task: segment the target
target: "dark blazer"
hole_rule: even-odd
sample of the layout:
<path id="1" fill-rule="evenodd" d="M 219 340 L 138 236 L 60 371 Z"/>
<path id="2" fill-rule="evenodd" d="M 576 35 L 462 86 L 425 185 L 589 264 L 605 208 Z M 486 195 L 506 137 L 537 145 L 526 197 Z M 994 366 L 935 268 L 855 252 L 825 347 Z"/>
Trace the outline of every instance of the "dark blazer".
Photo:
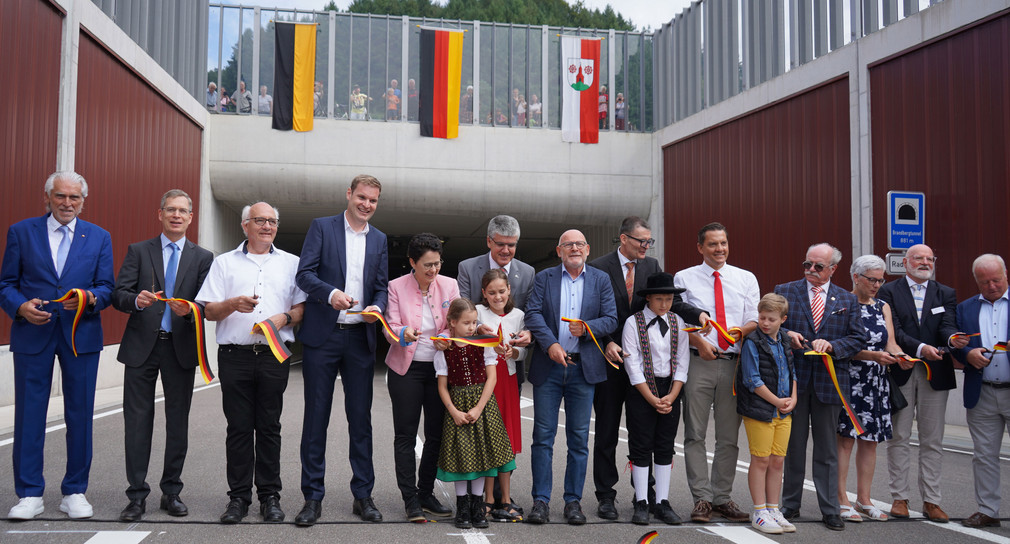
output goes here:
<path id="1" fill-rule="evenodd" d="M 79 354 L 102 351 L 103 339 L 100 312 L 110 304 L 114 284 L 112 247 L 110 234 L 102 228 L 78 218 L 62 276 L 57 276 L 48 237 L 47 215 L 26 219 L 10 226 L 0 276 L 0 304 L 6 313 L 14 320 L 11 328 L 10 349 L 13 353 L 36 354 L 49 344 L 58 327 L 69 345 L 75 312 L 64 310 L 60 303 L 51 303 L 43 309 L 54 314 L 48 323 L 36 326 L 16 315 L 20 306 L 33 298 L 52 300 L 59 298 L 72 288 L 90 290 L 96 297 L 95 307 L 84 310 L 76 335 L 76 346 Z"/>
<path id="2" fill-rule="evenodd" d="M 557 365 L 547 354 L 548 348 L 559 340 L 561 277 L 563 270 L 563 264 L 539 272 L 536 276 L 532 292 L 527 303 L 526 324 L 539 348 L 533 351 L 529 380 L 535 386 L 541 385 L 546 381 L 552 365 Z M 596 335 L 610 334 L 617 328 L 617 315 L 613 291 L 605 273 L 590 266 L 585 266 L 581 319 L 586 322 Z M 606 361 L 588 333 L 578 341 L 581 362 L 577 364 L 581 369 L 588 384 L 599 383 L 607 379 Z"/>
<path id="3" fill-rule="evenodd" d="M 128 366 L 139 367 L 148 359 L 155 345 L 164 312 L 171 310 L 166 303 L 158 302 L 142 310 L 137 310 L 135 304 L 137 296 L 141 290 L 151 289 L 153 281 L 156 292 L 164 289 L 164 262 L 160 236 L 130 245 L 118 275 L 112 305 L 118 310 L 130 315 L 118 354 L 118 360 Z M 194 301 L 210 269 L 213 259 L 211 252 L 193 243 L 187 238 L 179 261 L 173 297 Z M 179 364 L 182 368 L 193 368 L 198 365 L 197 344 L 192 312 L 181 318 L 172 312 L 172 341 Z"/>
<path id="4" fill-rule="evenodd" d="M 917 318 L 913 296 L 905 277 L 886 284 L 878 291 L 878 297 L 890 305 L 897 343 L 905 353 L 914 356 L 919 345 L 923 343 L 937 347 L 947 347 L 949 337 L 957 332 L 956 317 L 956 295 L 954 289 L 933 281 L 927 282 L 921 319 Z M 956 388 L 953 360 L 949 354 L 945 354 L 942 361 L 928 361 L 932 377 L 930 384 L 934 390 L 948 390 Z M 903 370 L 896 364 L 889 369 L 899 387 L 907 382 L 912 370 Z"/>
<path id="5" fill-rule="evenodd" d="M 333 289 L 345 289 L 346 246 L 343 214 L 313 220 L 305 237 L 296 276 L 296 283 L 307 295 L 304 317 L 298 336 L 303 343 L 312 347 L 322 346 L 336 326 L 339 312 L 330 305 L 329 298 Z M 387 305 L 388 261 L 387 236 L 370 224 L 366 239 L 363 281 L 362 308 L 375 304 L 384 313 Z M 367 340 L 371 351 L 376 349 L 376 328 L 369 325 L 366 329 Z"/>
<path id="6" fill-rule="evenodd" d="M 853 294 L 839 287 L 832 282 L 828 291 L 820 329 L 814 332 L 808 292 L 808 283 L 805 278 L 794 282 L 777 285 L 773 291 L 785 297 L 789 303 L 788 316 L 782 327 L 801 334 L 808 341 L 823 339 L 831 342 L 834 353 L 832 355 L 840 388 L 847 396 L 850 390 L 848 369 L 849 359 L 867 346 L 867 336 L 861 321 L 858 300 Z M 794 356 L 798 394 L 805 394 L 812 389 L 820 401 L 826 404 L 842 404 L 820 356 L 803 356 L 806 349 L 794 350 Z"/>
<path id="7" fill-rule="evenodd" d="M 467 259 L 459 263 L 458 268 L 457 281 L 460 291 L 460 296 L 472 300 L 476 305 L 482 299 L 481 282 L 484 274 L 489 270 L 490 255 L 486 253 L 481 255 Z M 533 267 L 517 259 L 512 259 L 510 266 L 509 284 L 515 307 L 524 310 L 534 281 L 535 271 Z"/>
<path id="8" fill-rule="evenodd" d="M 982 371 L 967 363 L 967 354 L 972 350 L 983 346 L 978 336 L 969 338 L 969 344 L 964 348 L 953 351 L 955 358 L 964 365 L 963 405 L 968 409 L 974 408 L 978 402 L 982 384 Z M 967 334 L 980 333 L 978 318 L 982 302 L 977 294 L 961 302 L 956 308 L 956 324 L 959 330 Z"/>
<path id="9" fill-rule="evenodd" d="M 647 257 L 637 262 L 635 270 L 634 293 L 630 304 L 626 295 L 626 286 L 625 282 L 626 268 L 622 266 L 618 254 L 618 249 L 588 263 L 603 271 L 609 277 L 614 294 L 617 311 L 618 326 L 614 334 L 609 334 L 599 339 L 604 348 L 612 341 L 621 346 L 623 327 L 628 318 L 643 309 L 646 305 L 646 299 L 636 293 L 646 287 L 648 277 L 663 271 L 657 259 L 651 257 Z M 671 310 L 688 323 L 697 323 L 703 311 L 682 300 L 680 294 L 675 294 Z"/>

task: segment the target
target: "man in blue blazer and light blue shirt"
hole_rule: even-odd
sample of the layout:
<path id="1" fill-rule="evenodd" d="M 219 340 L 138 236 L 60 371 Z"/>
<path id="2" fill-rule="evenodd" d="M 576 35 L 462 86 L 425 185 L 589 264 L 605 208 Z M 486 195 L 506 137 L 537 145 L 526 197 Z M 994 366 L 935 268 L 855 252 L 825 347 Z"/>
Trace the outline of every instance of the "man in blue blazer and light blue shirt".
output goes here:
<path id="1" fill-rule="evenodd" d="M 45 216 L 20 221 L 9 228 L 0 277 L 0 304 L 12 320 L 10 349 L 13 353 L 15 389 L 15 425 L 13 449 L 13 471 L 16 493 L 21 500 L 9 512 L 8 519 L 30 519 L 44 512 L 43 455 L 46 417 L 52 383 L 54 357 L 58 357 L 61 369 L 67 432 L 66 472 L 61 487 L 63 498 L 59 509 L 73 518 L 89 518 L 94 510 L 85 498 L 92 458 L 92 419 L 99 358 L 103 345 L 100 311 L 110 304 L 114 281 L 111 237 L 107 231 L 78 218 L 88 193 L 88 185 L 82 176 L 73 172 L 56 172 L 46 180 L 43 198 L 48 212 Z M 78 304 L 76 297 L 59 304 L 53 301 L 74 288 L 83 289 L 88 298 L 73 339 L 72 328 Z"/>
<path id="2" fill-rule="evenodd" d="M 346 194 L 348 205 L 344 214 L 314 219 L 305 237 L 296 278 L 297 286 L 307 294 L 303 322 L 298 337 L 304 344 L 303 367 L 305 406 L 301 444 L 302 477 L 301 486 L 306 503 L 294 520 L 297 526 L 311 526 L 319 519 L 325 489 L 325 459 L 326 439 L 336 378 L 341 375 L 349 438 L 349 459 L 353 474 L 350 485 L 354 501 L 352 511 L 364 521 L 380 522 L 382 517 L 371 496 L 374 483 L 371 412 L 376 343 L 375 318 L 347 313 L 357 311 L 384 312 L 387 303 L 388 255 L 386 235 L 368 224 L 376 209 L 381 191 L 381 183 L 371 175 L 356 176 Z"/>
<path id="3" fill-rule="evenodd" d="M 1000 526 L 1000 449 L 1003 435 L 1010 426 L 1010 362 L 1006 351 L 994 351 L 995 344 L 1010 341 L 1010 326 L 1007 271 L 1005 262 L 999 255 L 983 254 L 974 261 L 972 269 L 980 294 L 962 302 L 956 307 L 957 325 L 966 335 L 979 334 L 970 338 L 969 345 L 954 351 L 955 358 L 964 365 L 964 379 L 963 400 L 966 411 L 966 417 L 974 448 L 972 463 L 975 497 L 979 510 L 961 522 L 964 526 L 976 528 Z"/>
<path id="4" fill-rule="evenodd" d="M 531 459 L 534 505 L 526 521 L 533 524 L 549 523 L 549 504 L 552 487 L 552 458 L 562 398 L 565 403 L 567 446 L 567 464 L 564 482 L 564 517 L 569 524 L 582 525 L 587 521 L 580 504 L 588 463 L 588 440 L 595 385 L 607 379 L 606 360 L 591 338 L 589 329 L 598 337 L 613 332 L 617 327 L 617 313 L 613 289 L 607 274 L 586 264 L 590 249 L 583 234 L 577 230 L 569 230 L 562 235 L 556 250 L 563 264 L 537 273 L 526 310 L 526 324 L 539 348 L 533 353 L 529 379 L 534 388 L 534 426 Z M 566 323 L 563 318 L 580 320 Z"/>
<path id="5" fill-rule="evenodd" d="M 788 317 L 782 326 L 788 330 L 796 360 L 797 405 L 793 413 L 793 425 L 787 450 L 781 512 L 788 519 L 798 518 L 804 483 L 808 435 L 813 435 L 812 473 L 823 523 L 831 530 L 844 530 L 838 498 L 838 473 L 836 433 L 841 401 L 821 357 L 802 355 L 809 350 L 828 353 L 832 356 L 840 389 L 847 395 L 850 389 L 848 374 L 849 359 L 867 346 L 866 332 L 861 322 L 858 300 L 852 293 L 829 281 L 842 257 L 841 251 L 829 244 L 821 243 L 809 246 L 803 266 L 805 271 L 804 279 L 776 286 L 774 292 L 785 297 L 789 303 Z"/>

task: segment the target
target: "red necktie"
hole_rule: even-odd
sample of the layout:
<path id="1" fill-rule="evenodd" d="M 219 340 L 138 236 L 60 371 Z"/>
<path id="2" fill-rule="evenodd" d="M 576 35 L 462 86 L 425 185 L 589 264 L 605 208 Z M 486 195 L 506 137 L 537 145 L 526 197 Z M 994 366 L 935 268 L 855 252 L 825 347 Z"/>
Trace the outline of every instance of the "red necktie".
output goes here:
<path id="1" fill-rule="evenodd" d="M 714 278 L 714 285 L 716 320 L 725 330 L 727 326 L 726 321 L 723 291 L 720 272 L 714 270 L 713 274 Z M 730 346 L 721 335 L 717 335 L 719 348 L 724 351 Z"/>
<path id="2" fill-rule="evenodd" d="M 824 310 L 824 300 L 818 295 L 822 290 L 822 288 L 818 286 L 812 286 L 811 291 L 815 294 L 811 302 L 811 310 L 813 319 L 814 329 L 815 333 L 820 327 Z"/>
<path id="3" fill-rule="evenodd" d="M 624 265 L 628 268 L 625 280 L 626 288 L 628 296 L 629 304 L 631 303 L 633 297 L 634 287 L 634 271 L 635 261 L 630 261 Z"/>

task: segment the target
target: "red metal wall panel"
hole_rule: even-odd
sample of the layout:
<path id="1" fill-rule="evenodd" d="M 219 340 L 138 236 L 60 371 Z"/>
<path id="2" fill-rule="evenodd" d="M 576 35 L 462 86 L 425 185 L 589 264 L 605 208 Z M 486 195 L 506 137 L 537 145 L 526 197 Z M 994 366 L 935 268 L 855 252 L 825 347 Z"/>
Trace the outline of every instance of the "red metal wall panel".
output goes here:
<path id="1" fill-rule="evenodd" d="M 845 288 L 851 287 L 847 272 L 852 257 L 848 248 L 852 246 L 851 223 L 848 78 L 841 78 L 664 147 L 663 156 L 665 230 L 662 241 L 665 249 L 665 269 L 673 272 L 702 262 L 696 248 L 698 229 L 715 220 L 727 226 L 731 245 L 730 263 L 756 273 L 763 293 L 771 291 L 776 284 L 801 279 L 805 248 L 816 242 L 829 242 L 843 251 L 844 258 L 833 280 Z"/>
<path id="2" fill-rule="evenodd" d="M 5 76 L 0 88 L 0 179 L 3 185 L 3 196 L 0 200 L 0 256 L 5 249 L 7 228 L 15 222 L 45 213 L 43 202 L 43 183 L 56 166 L 61 34 L 63 17 L 48 2 L 41 0 L 0 0 L 0 73 Z M 11 322 L 6 313 L 0 312 L 0 344 L 9 344 Z"/>
<path id="3" fill-rule="evenodd" d="M 870 72 L 871 134 L 873 195 L 874 247 L 881 256 L 887 249 L 887 192 L 891 190 L 920 191 L 926 194 L 925 239 L 938 257 L 937 280 L 957 288 L 959 300 L 978 293 L 971 272 L 971 262 L 981 253 L 997 253 L 1010 259 L 1010 231 L 1007 218 L 1010 201 L 1010 12 L 999 16 L 871 67 Z"/>
<path id="4" fill-rule="evenodd" d="M 120 267 L 129 244 L 158 235 L 161 230 L 157 217 L 161 194 L 176 187 L 185 191 L 194 199 L 194 209 L 199 209 L 200 168 L 202 132 L 200 128 L 86 33 L 81 32 L 79 61 L 75 169 L 88 180 L 90 192 L 83 217 L 107 229 L 112 236 L 116 270 Z M 126 315 L 109 308 L 103 315 L 105 343 L 116 343 L 120 341 L 126 320 Z M 195 216 L 187 237 L 197 242 L 197 222 Z"/>

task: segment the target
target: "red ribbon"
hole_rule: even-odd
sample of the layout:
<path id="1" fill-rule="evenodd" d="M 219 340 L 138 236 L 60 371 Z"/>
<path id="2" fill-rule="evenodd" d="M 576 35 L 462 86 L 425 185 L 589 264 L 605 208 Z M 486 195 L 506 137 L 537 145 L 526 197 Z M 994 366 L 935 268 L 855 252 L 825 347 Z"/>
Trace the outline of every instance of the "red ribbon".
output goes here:
<path id="1" fill-rule="evenodd" d="M 866 432 L 859 422 L 858 419 L 846 398 L 843 394 L 840 387 L 834 365 L 831 355 L 823 352 L 811 351 L 807 351 L 803 355 L 817 355 L 821 357 L 845 410 L 847 415 L 859 436 L 863 435 Z"/>
<path id="2" fill-rule="evenodd" d="M 285 361 L 293 354 L 285 343 L 281 340 L 279 332 L 274 323 L 270 319 L 254 324 L 251 334 L 257 334 L 257 329 L 261 330 L 263 335 L 266 337 L 268 345 L 280 364 Z"/>
<path id="3" fill-rule="evenodd" d="M 565 322 L 574 323 L 580 323 L 584 325 L 594 343 L 608 364 L 609 363 L 614 369 L 619 369 L 620 367 L 608 358 L 604 350 L 600 345 L 591 328 L 585 321 L 579 319 L 575 319 L 564 317 L 560 319 Z"/>
<path id="4" fill-rule="evenodd" d="M 72 325 L 71 342 L 73 352 L 76 358 L 78 355 L 76 345 L 76 332 L 81 318 L 87 304 L 87 294 L 83 289 L 75 288 L 68 291 L 61 297 L 50 302 L 55 302 L 60 303 L 68 300 L 72 297 L 76 298 L 78 303 Z"/>
<path id="5" fill-rule="evenodd" d="M 156 299 L 167 303 L 171 301 L 182 302 L 186 303 L 191 309 L 194 315 L 194 324 L 196 335 L 198 361 L 200 370 L 205 383 L 209 384 L 215 378 L 210 368 L 207 355 L 204 319 L 200 306 L 194 302 L 179 298 L 174 298 L 168 299 L 161 296 L 156 296 Z M 172 311 L 170 307 L 166 307 L 165 311 Z"/>

